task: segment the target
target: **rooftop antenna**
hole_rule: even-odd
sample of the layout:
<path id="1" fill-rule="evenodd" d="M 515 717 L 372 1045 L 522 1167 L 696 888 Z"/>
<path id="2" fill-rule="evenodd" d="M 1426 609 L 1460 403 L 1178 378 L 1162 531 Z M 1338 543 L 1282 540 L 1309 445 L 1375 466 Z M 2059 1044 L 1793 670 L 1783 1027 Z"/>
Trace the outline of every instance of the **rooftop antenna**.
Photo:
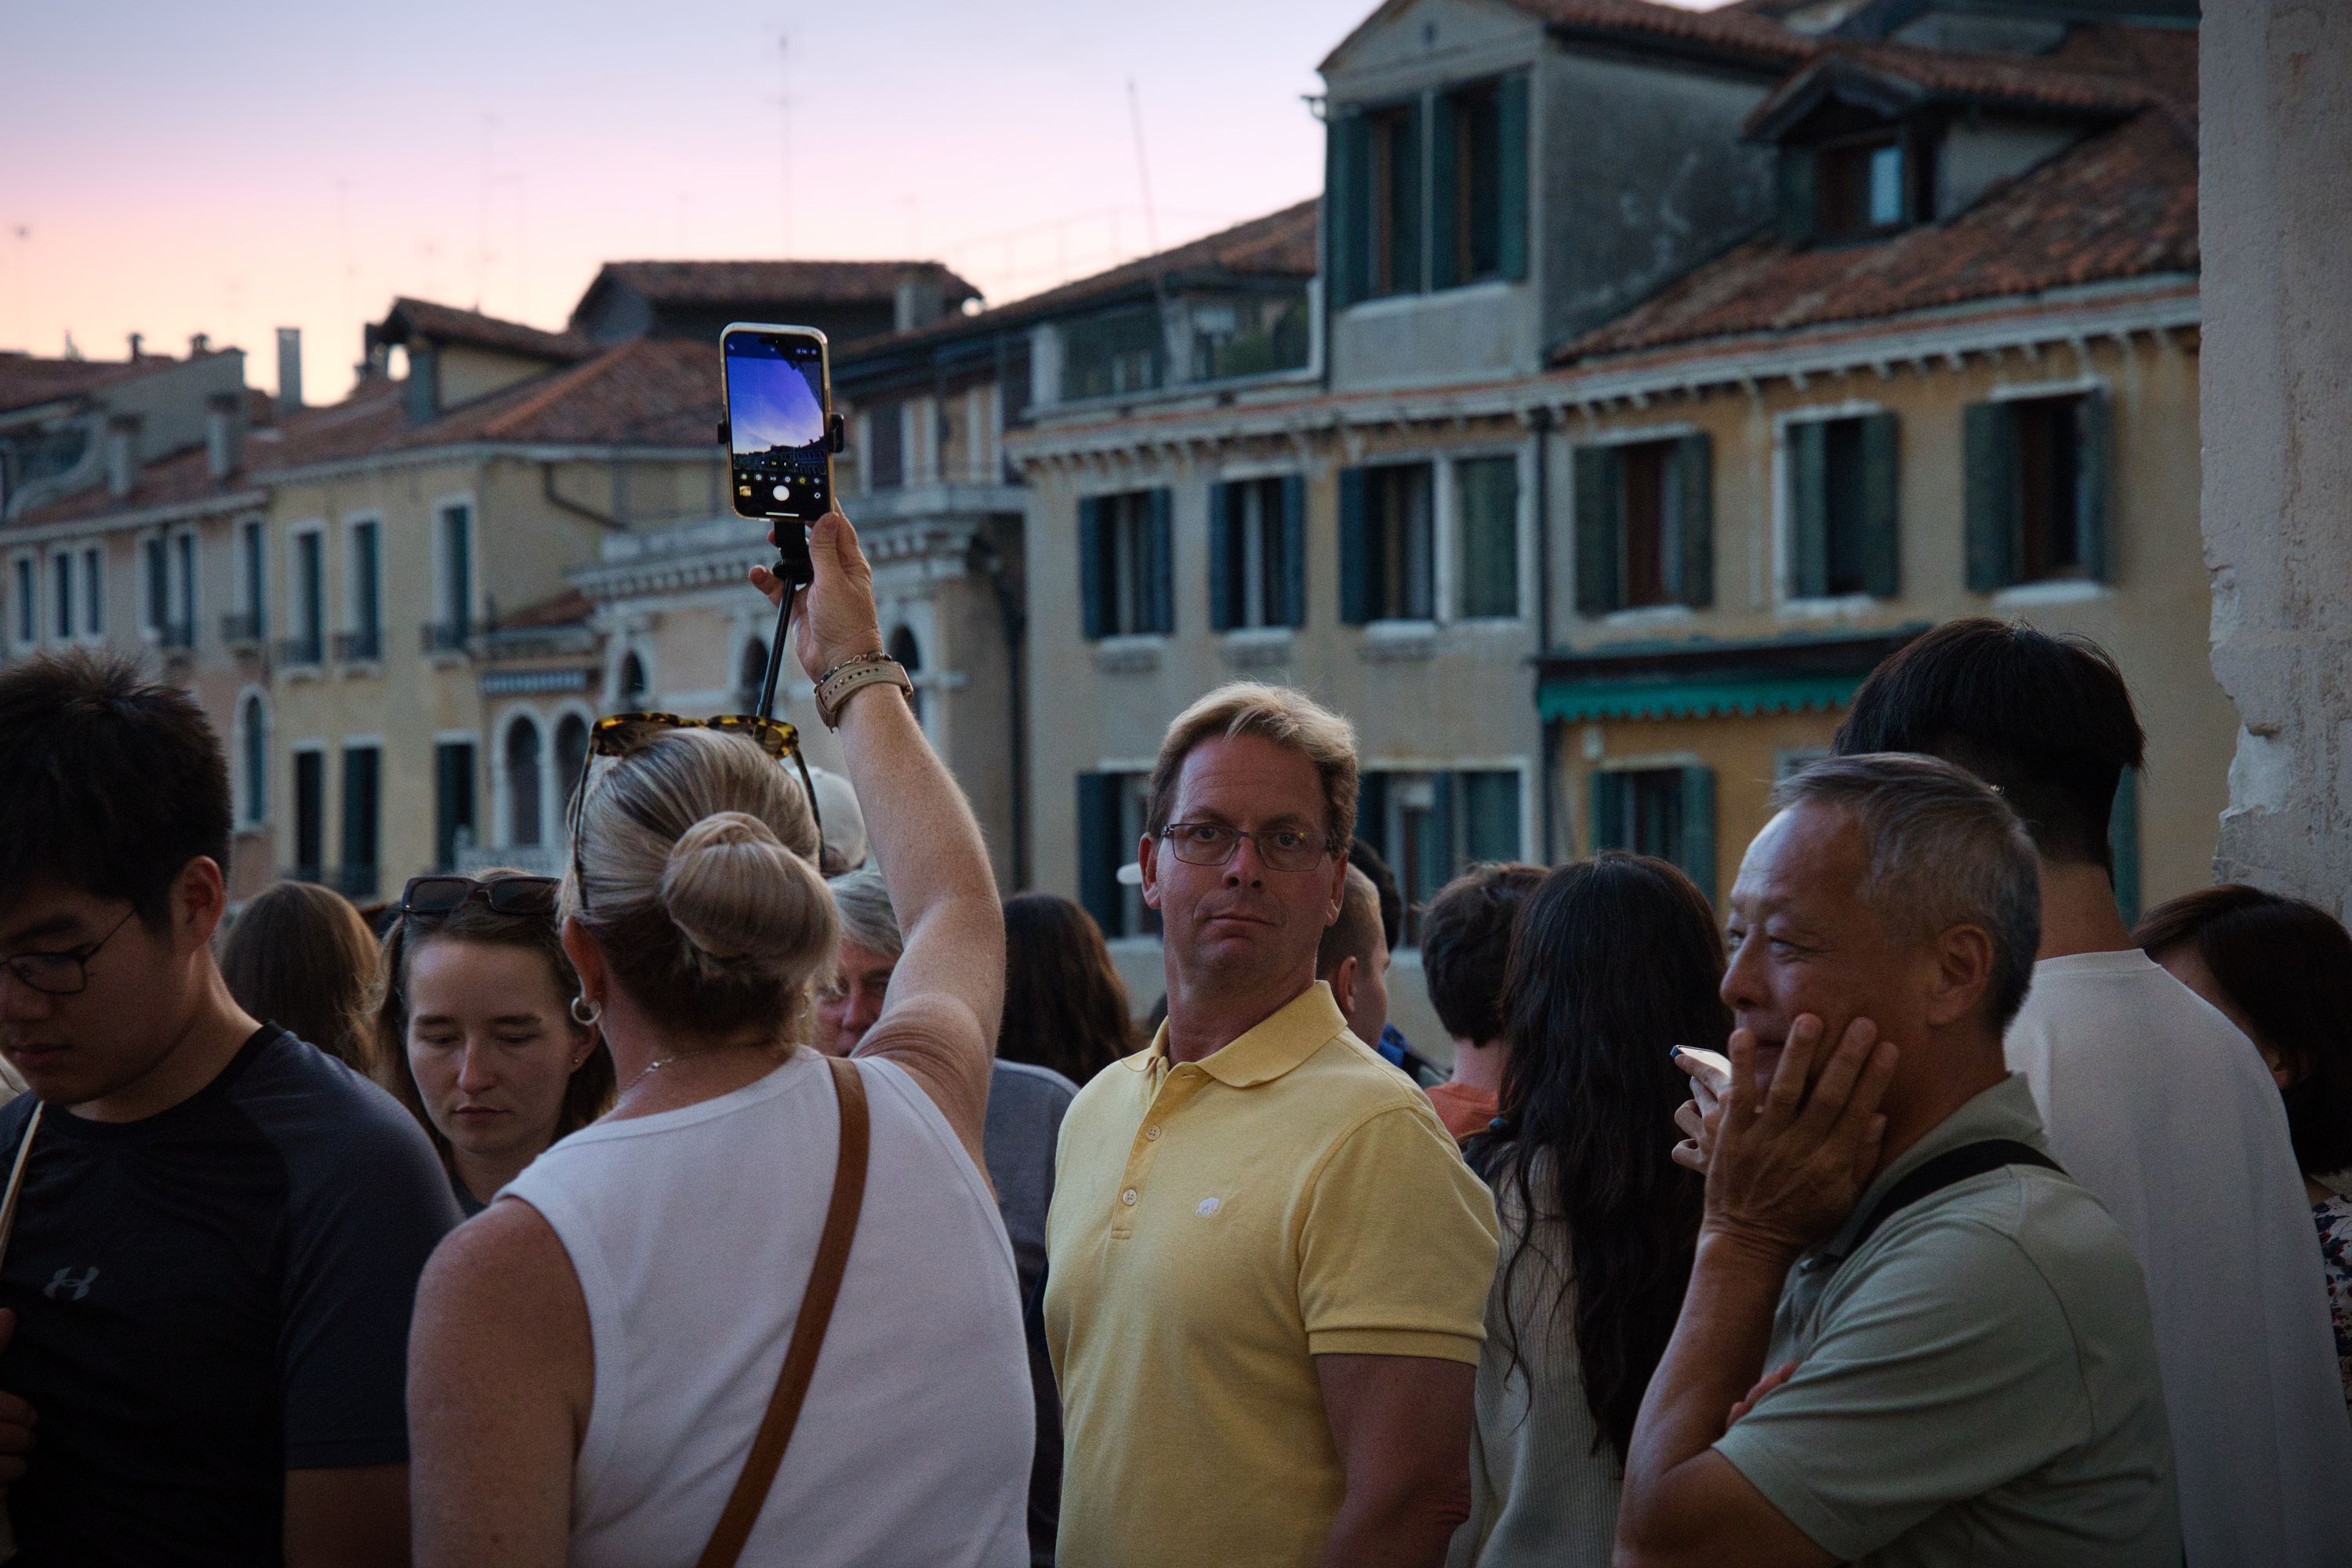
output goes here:
<path id="1" fill-rule="evenodd" d="M 1169 331 L 1169 302 L 1165 286 L 1164 270 L 1156 222 L 1156 211 L 1150 180 L 1147 151 L 1136 81 L 1130 75 L 1126 84 L 1143 205 L 1151 280 L 1161 321 L 1163 342 Z"/>
<path id="2" fill-rule="evenodd" d="M 476 254 L 476 295 L 474 308 L 477 311 L 484 310 L 487 303 L 487 287 L 491 258 L 489 210 L 491 198 L 494 132 L 499 122 L 496 114 L 486 112 L 482 116 L 480 181 L 478 200 L 478 247 Z"/>
<path id="3" fill-rule="evenodd" d="M 793 249 L 792 198 L 793 191 L 790 73 L 789 36 L 781 32 L 778 37 L 779 94 L 775 101 L 780 112 L 780 226 L 782 256 L 790 258 Z"/>

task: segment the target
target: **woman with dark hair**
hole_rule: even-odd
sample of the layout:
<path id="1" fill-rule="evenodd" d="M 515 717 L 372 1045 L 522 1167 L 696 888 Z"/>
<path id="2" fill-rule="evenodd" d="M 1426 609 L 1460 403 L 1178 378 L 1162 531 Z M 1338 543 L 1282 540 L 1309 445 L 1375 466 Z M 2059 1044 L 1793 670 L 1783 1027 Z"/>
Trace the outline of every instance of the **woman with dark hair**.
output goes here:
<path id="1" fill-rule="evenodd" d="M 1505 975 L 1502 1016 L 1510 1050 L 1500 1101 L 1499 1130 L 1472 1145 L 1495 1187 L 1503 1230 L 1500 1261 L 1489 1301 L 1471 1458 L 1474 1511 L 1453 1541 L 1448 1568 L 1610 1563 L 1626 1447 L 1646 1388 L 1674 1328 L 1688 1282 L 1701 1215 L 1703 1178 L 1675 1164 L 1655 1133 L 1690 1090 L 1670 1057 L 1675 1046 L 1724 1049 L 1731 1017 L 1717 994 L 1725 965 L 1719 928 L 1705 895 L 1675 866 L 1645 856 L 1613 851 L 1551 871 L 1523 905 Z"/>
<path id="2" fill-rule="evenodd" d="M 383 987 L 374 1023 L 379 1080 L 415 1116 L 442 1159 L 461 1212 L 471 1218 L 551 1144 L 593 1121 L 612 1106 L 615 1081 L 613 1064 L 594 1028 L 580 1020 L 581 983 L 560 941 L 553 879 L 496 869 L 479 879 L 436 875 L 410 880 L 383 948 Z"/>
<path id="3" fill-rule="evenodd" d="M 377 981 L 378 944 L 361 912 L 340 893 L 316 883 L 283 880 L 247 902 L 221 942 L 218 959 L 223 977 L 236 1003 L 256 1018 L 268 1019 L 363 1074 L 373 1075 L 377 1066 L 369 1009 Z"/>
<path id="4" fill-rule="evenodd" d="M 1006 992 L 997 1048 L 998 1059 L 1046 1068 L 1079 1086 L 1134 1048 L 1129 999 L 1098 926 L 1083 907 L 1066 898 L 1047 893 L 1026 893 L 1004 900 L 1007 947 Z"/>
<path id="5" fill-rule="evenodd" d="M 2352 1172 L 2352 933 L 2313 903 L 2227 883 L 2182 896 L 2158 907 L 2141 921 L 2133 938 L 2145 952 L 2231 1020 L 2253 1043 L 2281 1089 L 2292 1144 L 2319 1234 L 2338 1360 L 2348 1405 L 2352 1404 L 2352 1201 L 2321 1178 Z"/>

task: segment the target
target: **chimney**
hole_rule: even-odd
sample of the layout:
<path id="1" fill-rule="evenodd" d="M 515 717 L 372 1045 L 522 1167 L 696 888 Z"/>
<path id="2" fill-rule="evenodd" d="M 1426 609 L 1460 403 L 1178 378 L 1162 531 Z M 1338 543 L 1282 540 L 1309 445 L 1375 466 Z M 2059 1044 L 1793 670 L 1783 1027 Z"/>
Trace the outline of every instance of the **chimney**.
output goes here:
<path id="1" fill-rule="evenodd" d="M 937 319 L 945 312 L 943 284 L 936 268 L 910 269 L 901 274 L 897 286 L 894 330 L 903 331 L 922 326 Z"/>
<path id="2" fill-rule="evenodd" d="M 241 465 L 241 451 L 245 420 L 245 400 L 242 392 L 225 391 L 212 394 L 207 400 L 206 445 L 209 474 L 215 481 L 226 480 L 236 472 Z"/>
<path id="3" fill-rule="evenodd" d="M 143 333 L 134 331 L 128 334 L 128 338 L 131 361 L 135 363 L 142 359 Z"/>
<path id="4" fill-rule="evenodd" d="M 281 416 L 299 410 L 303 405 L 301 363 L 301 332 L 299 327 L 281 327 L 277 330 L 278 350 L 278 382 L 277 408 Z"/>
<path id="5" fill-rule="evenodd" d="M 197 332 L 191 335 L 189 346 L 191 359 L 202 357 L 210 352 L 209 336 L 204 332 Z"/>
<path id="6" fill-rule="evenodd" d="M 139 442 L 142 421 L 141 416 L 131 413 L 114 413 L 108 420 L 106 456 L 108 486 L 111 494 L 118 498 L 128 496 L 138 483 L 140 456 Z"/>

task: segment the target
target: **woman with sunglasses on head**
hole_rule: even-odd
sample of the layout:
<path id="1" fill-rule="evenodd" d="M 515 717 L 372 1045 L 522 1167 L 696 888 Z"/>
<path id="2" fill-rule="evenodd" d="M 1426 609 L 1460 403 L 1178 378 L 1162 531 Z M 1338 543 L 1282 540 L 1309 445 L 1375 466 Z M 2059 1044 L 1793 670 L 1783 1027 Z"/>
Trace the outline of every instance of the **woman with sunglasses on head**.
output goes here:
<path id="1" fill-rule="evenodd" d="M 445 1163 L 460 1211 L 470 1218 L 550 1145 L 597 1119 L 612 1103 L 614 1080 L 611 1059 L 583 1016 L 578 976 L 562 945 L 554 919 L 556 880 L 513 871 L 491 871 L 483 878 L 421 877 L 410 880 L 382 952 L 383 994 L 374 1020 L 379 1078 L 418 1120 Z"/>
<path id="2" fill-rule="evenodd" d="M 906 942 L 885 1009 L 848 1059 L 810 1050 L 812 986 L 831 971 L 838 922 L 817 866 L 818 831 L 782 725 L 688 726 L 661 715 L 601 722 L 573 810 L 572 865 L 561 896 L 564 942 L 619 1073 L 615 1110 L 542 1156 L 437 1253 L 420 1289 L 410 1368 L 416 1563 L 429 1568 L 486 1563 L 645 1567 L 743 1563 L 1013 1568 L 1028 1561 L 1024 1518 L 1034 1414 L 1013 1257 L 982 1166 L 982 1132 L 1005 962 L 1002 914 L 976 823 L 912 716 L 904 672 L 882 656 L 867 563 L 837 513 L 812 530 L 814 577 L 795 631 L 821 719 L 836 729 Z"/>

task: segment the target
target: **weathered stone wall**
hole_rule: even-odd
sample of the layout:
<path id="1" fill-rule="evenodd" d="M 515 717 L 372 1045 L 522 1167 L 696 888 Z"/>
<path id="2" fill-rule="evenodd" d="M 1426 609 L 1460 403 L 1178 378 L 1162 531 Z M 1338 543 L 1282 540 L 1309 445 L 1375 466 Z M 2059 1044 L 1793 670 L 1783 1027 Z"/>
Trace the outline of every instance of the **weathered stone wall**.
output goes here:
<path id="1" fill-rule="evenodd" d="M 2342 915 L 2352 902 L 2352 29 L 2335 0 L 2237 0 L 2206 8 L 2200 40 L 2201 147 L 2203 530 L 2213 580 L 2212 667 L 2242 721 L 2215 864 L 2219 875 L 2308 897 Z"/>

